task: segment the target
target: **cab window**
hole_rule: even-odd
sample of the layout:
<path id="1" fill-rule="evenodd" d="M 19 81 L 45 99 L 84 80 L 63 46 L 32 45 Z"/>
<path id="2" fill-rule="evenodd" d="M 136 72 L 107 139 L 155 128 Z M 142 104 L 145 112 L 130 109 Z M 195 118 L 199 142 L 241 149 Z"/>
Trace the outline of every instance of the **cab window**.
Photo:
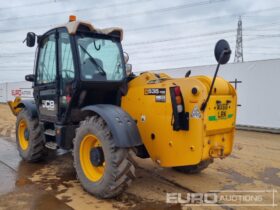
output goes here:
<path id="1" fill-rule="evenodd" d="M 44 84 L 51 83 L 55 82 L 56 76 L 56 47 L 55 34 L 52 34 L 42 40 L 41 44 L 40 42 L 39 56 L 37 70 L 37 84 Z"/>
<path id="2" fill-rule="evenodd" d="M 60 33 L 59 38 L 58 45 L 59 43 L 59 69 L 62 79 L 68 81 L 73 80 L 75 75 L 74 69 L 73 58 L 70 40 L 69 34 L 65 31 Z"/>

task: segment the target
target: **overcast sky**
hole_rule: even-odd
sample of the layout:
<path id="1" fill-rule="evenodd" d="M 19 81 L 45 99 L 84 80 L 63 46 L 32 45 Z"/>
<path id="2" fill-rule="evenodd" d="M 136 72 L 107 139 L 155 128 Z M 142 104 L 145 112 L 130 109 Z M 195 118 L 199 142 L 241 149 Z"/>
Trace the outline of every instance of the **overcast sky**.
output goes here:
<path id="1" fill-rule="evenodd" d="M 216 41 L 222 38 L 228 40 L 233 51 L 231 62 L 233 62 L 235 49 L 237 23 L 240 15 L 243 22 L 244 61 L 280 58 L 280 0 L 274 0 L 155 0 L 109 0 L 105 1 L 87 0 L 72 1 L 68 0 L 13 0 L 7 1 L 1 0 L 0 12 L 1 16 L 0 21 L 0 82 L 7 81 L 23 81 L 25 74 L 32 73 L 33 67 L 35 48 L 28 48 L 22 43 L 28 31 L 32 31 L 38 34 L 42 34 L 53 26 L 67 21 L 70 14 L 76 15 L 78 19 L 91 21 L 97 27 L 103 28 L 114 26 L 122 27 L 124 31 L 123 49 L 130 54 L 130 62 L 133 66 L 133 71 L 140 71 L 212 64 L 215 63 L 213 51 Z"/>

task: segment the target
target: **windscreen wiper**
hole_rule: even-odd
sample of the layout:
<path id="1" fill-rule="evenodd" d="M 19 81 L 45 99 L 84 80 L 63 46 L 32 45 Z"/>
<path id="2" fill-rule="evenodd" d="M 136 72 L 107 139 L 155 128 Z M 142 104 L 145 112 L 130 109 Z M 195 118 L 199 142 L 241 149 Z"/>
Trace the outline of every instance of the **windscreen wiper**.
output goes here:
<path id="1" fill-rule="evenodd" d="M 80 44 L 79 45 L 84 52 L 89 56 L 90 60 L 97 68 L 97 69 L 101 75 L 106 76 L 106 72 L 98 63 L 95 58 L 93 58 L 87 50 Z"/>

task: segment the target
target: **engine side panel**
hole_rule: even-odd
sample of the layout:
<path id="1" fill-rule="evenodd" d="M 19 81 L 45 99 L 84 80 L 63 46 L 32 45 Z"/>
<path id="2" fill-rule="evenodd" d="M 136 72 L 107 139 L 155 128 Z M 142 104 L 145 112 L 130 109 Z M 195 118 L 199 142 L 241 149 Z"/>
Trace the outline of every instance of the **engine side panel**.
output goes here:
<path id="1" fill-rule="evenodd" d="M 220 151 L 223 150 L 224 153 L 230 154 L 232 147 L 232 142 L 235 123 L 235 108 L 232 109 L 231 117 L 234 122 L 225 127 L 222 121 L 216 124 L 207 121 L 209 113 L 201 113 L 200 106 L 206 98 L 209 90 L 211 80 L 207 77 L 194 77 L 178 79 L 172 79 L 165 75 L 160 75 L 161 78 L 166 78 L 166 80 L 159 81 L 159 78 L 152 73 L 144 73 L 130 82 L 127 95 L 122 98 L 122 108 L 126 111 L 137 121 L 137 125 L 139 129 L 142 140 L 151 158 L 162 166 L 171 167 L 175 166 L 192 165 L 197 164 L 203 160 L 211 158 L 210 151 L 213 150 L 213 158 L 217 149 L 218 156 L 221 157 Z M 185 112 L 189 112 L 189 130 L 181 130 L 177 131 L 173 130 L 172 121 L 173 112 L 170 95 L 170 87 L 180 86 L 182 93 L 185 108 Z M 214 95 L 220 100 L 220 95 L 235 95 L 235 91 L 231 89 L 227 82 L 221 78 L 217 78 L 215 85 L 216 91 Z M 194 95 L 191 91 L 193 87 L 197 87 L 198 93 Z M 217 125 L 218 129 L 212 129 L 216 127 Z M 235 101 L 236 97 L 231 100 Z M 223 138 L 228 140 L 222 140 Z"/>

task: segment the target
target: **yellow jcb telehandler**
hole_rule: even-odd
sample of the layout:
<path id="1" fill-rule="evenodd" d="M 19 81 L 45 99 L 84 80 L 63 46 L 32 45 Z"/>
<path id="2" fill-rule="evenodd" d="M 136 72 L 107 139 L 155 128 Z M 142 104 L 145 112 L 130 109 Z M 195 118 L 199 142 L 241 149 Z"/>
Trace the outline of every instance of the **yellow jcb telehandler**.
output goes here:
<path id="1" fill-rule="evenodd" d="M 218 64 L 214 77 L 204 76 L 192 76 L 176 79 L 162 73 L 145 72 L 137 76 L 131 73 L 131 66 L 127 65 L 128 56 L 124 54 L 121 43 L 123 36 L 123 30 L 119 28 L 96 29 L 91 23 L 77 20 L 72 15 L 68 23 L 54 28 L 41 35 L 29 32 L 25 40 L 28 47 L 34 47 L 37 39 L 37 46 L 34 73 L 24 77 L 28 81 L 33 82 L 34 100 L 23 100 L 19 98 L 9 102 L 12 111 L 17 118 L 16 127 L 16 137 L 19 154 L 25 160 L 31 162 L 37 161 L 43 158 L 45 154 L 45 148 L 56 149 L 61 148 L 73 151 L 74 166 L 79 180 L 84 189 L 93 195 L 103 198 L 111 198 L 117 196 L 125 190 L 135 176 L 135 167 L 130 158 L 130 150 L 134 151 L 139 158 L 150 158 L 162 167 L 170 167 L 185 173 L 196 173 L 204 169 L 216 158 L 223 158 L 229 155 L 232 149 L 235 128 L 237 99 L 235 90 L 230 83 L 217 76 L 219 66 L 228 62 L 231 52 L 229 45 L 224 39 L 216 43 L 215 54 Z"/>

